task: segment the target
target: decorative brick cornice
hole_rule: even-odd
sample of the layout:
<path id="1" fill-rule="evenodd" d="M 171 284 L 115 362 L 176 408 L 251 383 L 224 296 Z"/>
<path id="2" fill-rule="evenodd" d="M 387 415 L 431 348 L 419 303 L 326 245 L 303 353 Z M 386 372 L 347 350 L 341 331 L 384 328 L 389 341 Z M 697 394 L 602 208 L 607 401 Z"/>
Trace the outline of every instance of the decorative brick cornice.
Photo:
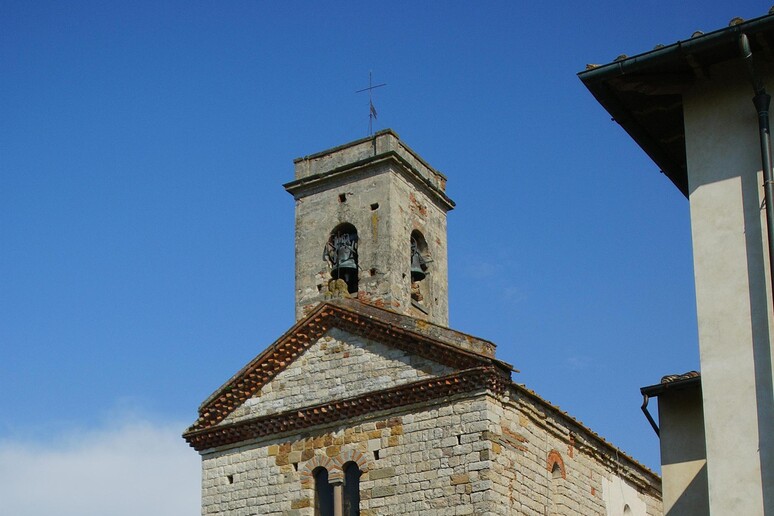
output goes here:
<path id="1" fill-rule="evenodd" d="M 491 357 L 458 347 L 428 335 L 406 329 L 396 324 L 401 318 L 392 319 L 392 314 L 379 312 L 376 317 L 372 311 L 359 311 L 357 302 L 353 302 L 345 306 L 337 303 L 322 303 L 241 370 L 201 405 L 197 421 L 186 431 L 186 435 L 215 426 L 222 421 L 234 410 L 255 394 L 311 346 L 330 329 L 334 327 L 402 350 L 460 370 L 493 365 L 504 371 L 510 372 L 510 366 Z"/>
<path id="2" fill-rule="evenodd" d="M 183 435 L 189 445 L 198 451 L 241 442 L 281 433 L 301 430 L 315 426 L 328 424 L 356 417 L 364 416 L 377 411 L 386 410 L 469 392 L 488 390 L 498 395 L 503 394 L 510 382 L 509 378 L 500 368 L 492 366 L 484 366 L 461 371 L 453 374 L 424 380 L 388 389 L 368 393 L 355 397 L 307 407 L 230 424 L 226 424 L 202 429 L 191 428 Z"/>

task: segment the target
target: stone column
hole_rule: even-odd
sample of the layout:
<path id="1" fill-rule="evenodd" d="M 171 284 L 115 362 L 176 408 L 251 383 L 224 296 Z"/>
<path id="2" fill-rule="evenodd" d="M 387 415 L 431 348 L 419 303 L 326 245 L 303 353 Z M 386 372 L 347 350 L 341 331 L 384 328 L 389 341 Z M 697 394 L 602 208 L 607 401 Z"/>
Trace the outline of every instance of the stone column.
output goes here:
<path id="1" fill-rule="evenodd" d="M 332 483 L 333 489 L 333 496 L 334 516 L 343 516 L 343 482 L 338 481 L 340 482 Z"/>

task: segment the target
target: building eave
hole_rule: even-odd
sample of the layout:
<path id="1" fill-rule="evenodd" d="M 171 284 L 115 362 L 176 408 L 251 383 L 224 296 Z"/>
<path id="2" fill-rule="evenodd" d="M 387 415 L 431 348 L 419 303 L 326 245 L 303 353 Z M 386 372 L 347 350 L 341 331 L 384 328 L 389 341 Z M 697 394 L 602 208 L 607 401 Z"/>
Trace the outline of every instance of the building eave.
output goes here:
<path id="1" fill-rule="evenodd" d="M 455 206 L 454 201 L 427 179 L 396 151 L 390 151 L 378 155 L 341 166 L 326 172 L 294 180 L 282 185 L 290 194 L 297 198 L 303 197 L 323 185 L 335 181 L 344 182 L 348 178 L 366 168 L 385 161 L 391 161 L 397 164 L 396 170 L 416 187 L 420 188 L 445 211 L 451 211 Z"/>
<path id="2" fill-rule="evenodd" d="M 337 299 L 319 305 L 220 387 L 201 404 L 197 421 L 187 430 L 185 435 L 219 425 L 227 416 L 286 368 L 331 328 L 337 328 L 399 348 L 459 370 L 492 366 L 509 378 L 513 367 L 509 364 L 494 358 L 494 345 L 487 341 L 424 322 L 420 323 L 411 317 L 375 307 L 353 299 Z"/>
<path id="3" fill-rule="evenodd" d="M 556 418 L 563 420 L 568 426 L 575 426 L 577 430 L 583 432 L 588 439 L 595 442 L 597 446 L 604 449 L 612 456 L 625 459 L 633 466 L 641 471 L 644 476 L 648 478 L 649 484 L 654 490 L 660 494 L 660 487 L 661 477 L 646 466 L 635 459 L 626 452 L 616 446 L 586 425 L 581 421 L 562 409 L 558 406 L 553 404 L 522 384 L 511 382 L 511 387 L 517 396 L 523 396 L 530 399 L 546 411 L 554 413 Z"/>
<path id="4" fill-rule="evenodd" d="M 339 422 L 379 412 L 467 393 L 489 391 L 495 394 L 502 394 L 510 381 L 506 373 L 495 366 L 483 366 L 456 372 L 448 375 L 426 379 L 392 388 L 369 392 L 355 397 L 347 398 L 237 422 L 202 428 L 192 427 L 182 435 L 191 447 L 199 451 L 230 445 L 261 438 Z"/>
<path id="5" fill-rule="evenodd" d="M 640 392 L 644 395 L 650 397 L 657 397 L 669 392 L 670 392 L 692 388 L 701 388 L 701 379 L 700 375 L 690 377 L 680 378 L 673 381 L 665 382 L 663 381 L 657 384 L 640 388 Z"/>
<path id="6" fill-rule="evenodd" d="M 754 52 L 761 51 L 770 55 L 774 45 L 774 15 L 767 15 L 701 35 L 631 57 L 623 58 L 602 66 L 589 65 L 588 69 L 577 75 L 598 101 L 658 166 L 684 195 L 688 196 L 688 187 L 682 93 L 696 81 L 707 76 L 709 68 L 717 63 L 740 58 L 738 42 L 740 34 L 745 33 L 749 38 Z"/>

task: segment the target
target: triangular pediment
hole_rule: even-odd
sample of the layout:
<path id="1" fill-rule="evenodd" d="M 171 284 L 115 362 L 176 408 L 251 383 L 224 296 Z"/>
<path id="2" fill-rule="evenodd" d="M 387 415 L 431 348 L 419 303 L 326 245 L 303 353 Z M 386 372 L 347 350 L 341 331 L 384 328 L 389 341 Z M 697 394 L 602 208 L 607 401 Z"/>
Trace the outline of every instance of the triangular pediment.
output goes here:
<path id="1" fill-rule="evenodd" d="M 318 306 L 208 398 L 199 408 L 199 418 L 184 434 L 187 440 L 203 432 L 244 419 L 261 418 L 292 409 L 317 405 L 370 392 L 390 392 L 403 387 L 431 382 L 435 378 L 448 378 L 458 372 L 495 368 L 508 377 L 511 366 L 493 358 L 493 345 L 485 341 L 353 300 L 336 300 Z M 326 390 L 325 396 L 310 393 L 293 395 L 293 382 L 310 372 L 309 367 L 324 377 L 322 387 Z M 361 368 L 361 373 L 375 375 L 357 380 L 350 386 L 339 385 L 348 367 Z M 275 391 L 284 391 L 290 387 L 290 395 L 277 396 Z M 459 379 L 451 383 L 459 386 Z M 331 374 L 324 373 L 326 366 Z"/>
<path id="2" fill-rule="evenodd" d="M 432 377 L 452 374 L 457 369 L 403 349 L 395 347 L 337 328 L 333 327 L 310 346 L 297 358 L 224 419 L 220 424 L 229 424 L 250 418 L 259 417 L 332 401 L 341 400 L 371 392 L 392 388 Z"/>

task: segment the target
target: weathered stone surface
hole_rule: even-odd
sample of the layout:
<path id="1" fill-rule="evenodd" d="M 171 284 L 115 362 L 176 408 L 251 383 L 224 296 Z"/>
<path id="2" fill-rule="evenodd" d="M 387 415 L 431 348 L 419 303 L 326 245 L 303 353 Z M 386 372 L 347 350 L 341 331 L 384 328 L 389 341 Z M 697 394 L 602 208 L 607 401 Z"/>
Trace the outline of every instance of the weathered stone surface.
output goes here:
<path id="1" fill-rule="evenodd" d="M 296 160 L 296 181 L 286 184 L 286 188 L 296 198 L 296 314 L 298 320 L 315 305 L 331 297 L 328 286 L 331 279 L 330 265 L 323 256 L 323 251 L 332 231 L 342 223 L 352 224 L 357 229 L 359 281 L 354 297 L 392 310 L 447 326 L 448 317 L 446 212 L 454 205 L 443 192 L 446 180 L 404 144 L 389 130 L 369 138 Z M 421 293 L 422 301 L 412 300 L 411 257 L 411 236 L 413 231 L 420 232 L 426 244 L 424 255 L 429 261 L 429 274 L 413 287 Z"/>
<path id="2" fill-rule="evenodd" d="M 633 516 L 661 515 L 660 479 L 565 414 L 503 376 L 509 368 L 479 356 L 494 357 L 494 344 L 448 330 L 446 243 L 446 213 L 453 205 L 443 192 L 446 180 L 389 131 L 296 161 L 296 180 L 285 186 L 296 198 L 296 286 L 297 316 L 307 313 L 315 304 L 341 294 L 342 281 L 329 288 L 331 273 L 322 253 L 331 231 L 343 222 L 354 225 L 358 232 L 359 280 L 355 298 L 330 301 L 329 308 L 351 304 L 366 307 L 337 316 L 358 336 L 314 320 L 327 331 L 309 347 L 281 359 L 280 371 L 238 408 L 218 398 L 206 408 L 223 419 L 215 432 L 236 437 L 216 444 L 238 442 L 202 451 L 202 515 L 268 515 L 313 516 L 315 501 L 315 472 L 324 467 L 331 482 L 340 485 L 346 480 L 345 469 L 355 464 L 360 470 L 360 515 L 392 515 L 619 515 L 627 505 Z M 430 274 L 418 285 L 410 284 L 411 232 L 419 231 L 426 240 L 428 257 L 432 259 Z M 267 425 L 261 417 L 283 412 L 305 418 L 306 425 L 272 427 L 262 433 L 240 434 L 240 427 Z M 492 380 L 436 397 L 427 394 L 427 385 L 460 385 L 465 374 L 492 371 Z M 321 404 L 333 401 L 342 406 L 357 401 L 366 409 L 333 419 L 320 416 Z M 430 338 L 438 354 L 416 352 Z M 405 389 L 392 388 L 411 384 L 421 393 L 406 399 Z M 385 406 L 377 391 L 402 401 Z M 460 368 L 460 372 L 430 360 L 426 356 Z M 407 340 L 397 349 L 396 334 Z M 449 360 L 449 356 L 465 356 L 465 360 Z"/>
<path id="3" fill-rule="evenodd" d="M 593 435 L 568 418 L 559 416 L 553 409 L 513 390 L 504 399 L 481 393 L 439 405 L 379 419 L 354 422 L 350 424 L 203 454 L 203 514 L 293 514 L 312 516 L 315 487 L 310 474 L 315 467 L 325 466 L 331 475 L 353 458 L 361 461 L 361 514 L 485 514 L 498 515 L 531 514 L 598 515 L 621 514 L 624 502 L 637 515 L 661 515 L 657 478 L 622 455 L 616 456 L 612 448 L 600 444 Z M 566 478 L 554 475 L 549 467 L 549 456 L 560 455 Z M 307 458 L 293 464 L 289 457 L 308 452 Z M 237 474 L 230 485 L 226 476 Z"/>
<path id="4" fill-rule="evenodd" d="M 228 416 L 221 424 L 227 424 L 253 417 L 276 413 L 338 399 L 348 398 L 361 394 L 405 384 L 432 376 L 440 376 L 454 372 L 451 368 L 405 352 L 334 328 L 329 332 L 252 397 Z"/>

